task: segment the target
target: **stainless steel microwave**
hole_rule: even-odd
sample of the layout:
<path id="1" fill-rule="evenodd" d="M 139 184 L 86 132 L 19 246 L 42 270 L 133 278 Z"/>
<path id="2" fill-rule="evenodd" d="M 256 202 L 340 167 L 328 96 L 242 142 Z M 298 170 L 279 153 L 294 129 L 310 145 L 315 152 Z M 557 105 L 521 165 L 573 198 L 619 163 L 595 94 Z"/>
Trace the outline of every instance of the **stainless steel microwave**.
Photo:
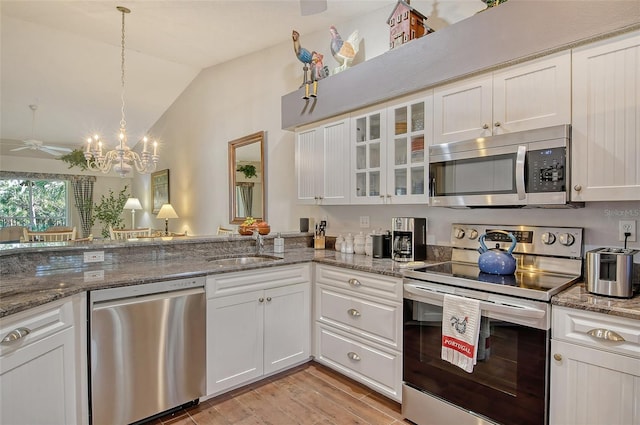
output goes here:
<path id="1" fill-rule="evenodd" d="M 519 207 L 534 206 L 539 207 L 584 206 L 580 203 L 572 203 L 570 199 L 571 129 L 569 124 L 498 135 L 457 142 L 434 145 L 429 148 L 430 205 L 449 207 Z"/>

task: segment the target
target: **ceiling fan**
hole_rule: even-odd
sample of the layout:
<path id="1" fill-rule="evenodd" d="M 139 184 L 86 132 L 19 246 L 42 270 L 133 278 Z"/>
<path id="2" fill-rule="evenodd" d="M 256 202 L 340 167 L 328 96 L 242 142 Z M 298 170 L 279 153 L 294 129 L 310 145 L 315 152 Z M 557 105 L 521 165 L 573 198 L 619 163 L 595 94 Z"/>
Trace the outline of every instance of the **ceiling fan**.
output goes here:
<path id="1" fill-rule="evenodd" d="M 49 154 L 58 156 L 72 151 L 73 150 L 69 148 L 59 147 L 49 145 L 45 145 L 42 141 L 34 139 L 33 137 L 35 125 L 35 115 L 39 105 L 33 104 L 29 105 L 29 107 L 32 111 L 32 138 L 21 141 L 26 145 L 18 148 L 11 149 L 11 151 L 18 151 L 28 149 L 35 150 L 39 150 L 45 152 Z"/>
<path id="2" fill-rule="evenodd" d="M 300 7 L 302 16 L 306 16 L 315 14 L 323 12 L 327 9 L 327 0 L 300 0 Z"/>

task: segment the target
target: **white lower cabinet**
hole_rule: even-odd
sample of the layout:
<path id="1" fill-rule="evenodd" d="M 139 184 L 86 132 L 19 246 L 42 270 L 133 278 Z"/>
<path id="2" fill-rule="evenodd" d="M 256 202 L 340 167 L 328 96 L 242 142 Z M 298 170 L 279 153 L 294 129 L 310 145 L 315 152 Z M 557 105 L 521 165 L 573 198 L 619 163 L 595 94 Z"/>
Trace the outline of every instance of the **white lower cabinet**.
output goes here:
<path id="1" fill-rule="evenodd" d="M 215 395 L 308 360 L 310 356 L 311 312 L 310 290 L 311 264 L 303 264 L 208 276 L 207 284 L 207 395 Z"/>
<path id="2" fill-rule="evenodd" d="M 82 377 L 86 377 L 86 363 L 83 359 L 83 344 L 81 312 L 85 311 L 83 295 L 54 302 L 0 319 L 0 337 L 3 341 L 0 345 L 0 423 L 13 425 L 62 424 L 83 424 L 88 422 L 87 413 L 86 385 Z"/>
<path id="3" fill-rule="evenodd" d="M 393 277 L 316 264 L 314 300 L 315 316 L 315 342 L 314 353 L 317 361 L 330 367 L 368 386 L 378 392 L 397 401 L 401 401 L 402 365 L 402 279 Z"/>
<path id="4" fill-rule="evenodd" d="M 598 424 L 623 425 L 640 424 L 640 323 L 634 320 L 581 310 L 553 306 L 552 312 L 551 371 L 550 400 L 550 425 L 584 425 Z"/>

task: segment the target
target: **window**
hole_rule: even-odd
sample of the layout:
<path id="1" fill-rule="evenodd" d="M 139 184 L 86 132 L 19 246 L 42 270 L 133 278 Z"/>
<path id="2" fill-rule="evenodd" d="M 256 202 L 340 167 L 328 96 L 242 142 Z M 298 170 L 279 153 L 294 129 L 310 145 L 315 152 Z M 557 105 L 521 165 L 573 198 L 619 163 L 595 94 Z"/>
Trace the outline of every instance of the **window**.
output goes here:
<path id="1" fill-rule="evenodd" d="M 25 226 L 33 230 L 40 231 L 52 226 L 67 226 L 69 221 L 68 215 L 69 209 L 68 182 L 63 180 L 10 179 L 0 179 L 0 228 L 11 226 Z"/>

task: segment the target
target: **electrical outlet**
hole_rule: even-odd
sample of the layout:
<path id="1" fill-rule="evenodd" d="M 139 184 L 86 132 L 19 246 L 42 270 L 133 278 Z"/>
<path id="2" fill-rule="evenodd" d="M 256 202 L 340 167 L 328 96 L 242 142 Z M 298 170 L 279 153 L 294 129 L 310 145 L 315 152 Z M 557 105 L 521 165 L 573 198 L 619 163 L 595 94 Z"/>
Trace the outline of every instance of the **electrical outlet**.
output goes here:
<path id="1" fill-rule="evenodd" d="M 85 252 L 84 255 L 84 263 L 103 262 L 104 260 L 104 251 L 93 251 L 91 252 Z"/>
<path id="2" fill-rule="evenodd" d="M 630 235 L 627 239 L 628 242 L 636 242 L 636 224 L 635 220 L 619 220 L 619 241 L 625 241 L 625 233 L 630 233 Z"/>
<path id="3" fill-rule="evenodd" d="M 370 217 L 368 216 L 360 216 L 360 228 L 369 228 L 370 226 Z"/>

